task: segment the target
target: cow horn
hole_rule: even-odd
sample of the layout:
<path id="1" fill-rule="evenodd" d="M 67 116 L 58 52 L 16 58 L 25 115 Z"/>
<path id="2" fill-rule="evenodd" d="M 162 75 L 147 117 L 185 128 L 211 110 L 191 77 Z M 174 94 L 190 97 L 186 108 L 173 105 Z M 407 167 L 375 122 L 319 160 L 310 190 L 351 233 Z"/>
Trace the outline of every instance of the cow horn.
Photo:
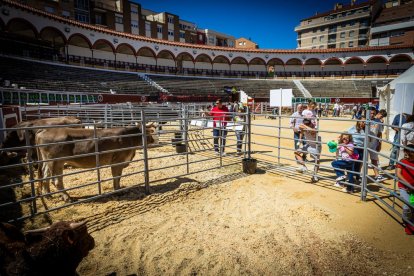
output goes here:
<path id="1" fill-rule="evenodd" d="M 70 223 L 70 227 L 75 230 L 76 229 L 82 226 L 86 225 L 86 221 L 82 221 L 84 222 L 74 222 Z"/>
<path id="2" fill-rule="evenodd" d="M 49 225 L 48 227 L 36 229 L 25 231 L 25 234 L 35 234 L 42 233 L 46 231 L 51 227 Z"/>

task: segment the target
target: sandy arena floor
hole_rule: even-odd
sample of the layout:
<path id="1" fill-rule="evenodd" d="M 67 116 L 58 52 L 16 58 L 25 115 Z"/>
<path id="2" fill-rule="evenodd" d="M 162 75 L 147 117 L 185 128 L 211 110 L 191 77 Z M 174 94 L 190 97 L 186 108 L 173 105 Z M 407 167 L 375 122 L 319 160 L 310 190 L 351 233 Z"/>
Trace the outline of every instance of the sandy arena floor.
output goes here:
<path id="1" fill-rule="evenodd" d="M 316 184 L 309 184 L 310 176 L 275 169 L 263 170 L 267 163 L 262 161 L 257 174 L 249 175 L 240 172 L 240 159 L 231 155 L 225 158 L 224 164 L 237 163 L 222 168 L 182 177 L 168 177 L 185 172 L 185 166 L 163 170 L 153 173 L 150 179 L 168 178 L 151 187 L 152 195 L 146 196 L 142 187 L 121 194 L 71 207 L 51 213 L 51 220 L 86 220 L 97 245 L 83 261 L 78 269 L 79 275 L 179 275 L 183 274 L 230 275 L 246 274 L 263 275 L 293 274 L 298 275 L 366 275 L 371 274 L 394 275 L 414 275 L 413 237 L 406 236 L 398 220 L 383 210 L 380 204 L 374 201 L 361 202 L 359 194 L 349 195 L 332 186 L 332 182 L 324 180 Z M 209 159 L 208 161 L 191 165 L 191 170 L 197 170 L 218 165 L 219 159 L 212 159 L 211 152 L 190 156 L 191 160 Z M 253 145 L 256 159 L 276 162 L 276 159 L 262 154 L 275 154 L 277 150 L 265 146 Z M 97 173 L 85 176 L 73 175 L 64 178 L 65 186 L 70 187 L 95 179 Z M 166 159 L 150 160 L 150 168 L 186 161 L 186 155 L 175 155 Z M 321 130 L 345 130 L 351 126 L 351 122 L 322 122 Z M 75 190 L 68 192 L 77 199 L 96 193 L 96 187 L 87 187 L 82 190 Z M 150 150 L 149 155 L 153 157 L 174 153 L 174 149 L 170 146 Z M 143 175 L 122 178 L 123 187 L 142 182 Z M 278 144 L 277 138 L 252 136 L 254 143 Z M 256 118 L 255 123 L 266 125 L 277 125 L 275 120 Z M 277 134 L 277 130 L 256 126 L 253 131 Z M 324 143 L 338 136 L 337 134 L 322 134 Z M 47 202 L 53 206 L 60 204 L 57 196 Z M 281 140 L 281 145 L 291 148 L 293 141 Z M 285 157 L 293 156 L 292 152 L 283 149 L 280 154 Z M 137 163 L 123 172 L 130 172 L 142 165 Z M 282 136 L 291 137 L 291 130 L 284 130 Z M 282 160 L 283 164 L 294 165 L 294 161 Z M 325 157 L 325 164 L 329 166 L 332 159 Z M 326 177 L 333 177 L 333 172 L 325 171 Z M 111 190 L 112 184 L 108 183 L 103 190 Z M 103 176 L 110 177 L 109 172 L 103 172 Z M 137 153 L 136 160 L 143 157 Z M 384 153 L 390 149 L 386 145 Z M 282 123 L 287 126 L 287 119 Z M 384 185 L 392 185 L 390 181 Z"/>

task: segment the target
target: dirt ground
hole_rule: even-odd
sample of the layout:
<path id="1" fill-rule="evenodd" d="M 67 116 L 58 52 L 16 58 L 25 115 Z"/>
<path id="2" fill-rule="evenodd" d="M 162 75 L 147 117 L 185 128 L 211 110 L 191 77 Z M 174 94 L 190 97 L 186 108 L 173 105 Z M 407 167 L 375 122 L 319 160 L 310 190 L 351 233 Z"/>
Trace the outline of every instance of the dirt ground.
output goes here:
<path id="1" fill-rule="evenodd" d="M 332 186 L 333 172 L 326 169 L 321 173 L 327 178 L 315 184 L 310 183 L 310 176 L 297 174 L 292 168 L 294 161 L 282 159 L 283 167 L 276 167 L 277 159 L 273 157 L 277 150 L 266 145 L 278 145 L 278 138 L 258 136 L 257 132 L 276 136 L 279 130 L 267 127 L 277 125 L 277 121 L 256 117 L 252 138 L 254 155 L 259 161 L 258 174 L 248 175 L 241 172 L 241 158 L 233 155 L 234 149 L 228 149 L 229 156 L 222 159 L 224 167 L 212 169 L 219 165 L 220 160 L 210 152 L 189 155 L 189 161 L 204 161 L 190 165 L 190 171 L 212 168 L 201 173 L 179 176 L 186 173 L 186 165 L 164 169 L 151 173 L 150 181 L 161 180 L 151 186 L 151 195 L 145 195 L 143 187 L 139 187 L 102 199 L 95 200 L 52 212 L 49 218 L 53 221 L 62 220 L 86 220 L 90 231 L 95 240 L 96 246 L 82 262 L 78 269 L 79 275 L 176 275 L 180 274 L 235 275 L 241 274 L 270 275 L 290 274 L 299 275 L 364 275 L 371 274 L 394 275 L 414 275 L 413 237 L 405 235 L 399 219 L 371 197 L 365 202 L 361 201 L 358 194 L 347 194 Z M 149 150 L 149 157 L 160 157 L 149 162 L 151 168 L 180 163 L 185 164 L 187 155 L 177 155 L 171 145 Z M 96 172 L 90 172 L 83 175 L 72 175 L 64 177 L 65 187 L 73 187 L 96 179 Z M 69 191 L 72 197 L 81 200 L 96 193 L 96 184 L 82 188 Z M 321 129 L 343 131 L 354 123 L 326 121 L 321 123 Z M 122 178 L 121 185 L 125 187 L 143 182 L 143 174 Z M 142 155 L 137 153 L 136 162 L 124 171 L 124 175 L 142 167 L 142 163 L 138 162 Z M 294 142 L 281 138 L 280 143 L 282 147 L 291 148 Z M 58 207 L 60 203 L 57 195 L 47 202 L 53 207 Z M 323 133 L 323 143 L 334 138 L 339 134 Z M 288 158 L 294 155 L 291 151 L 281 149 L 281 157 Z M 292 137 L 291 130 L 281 130 L 281 137 Z M 112 184 L 108 183 L 101 188 L 105 191 L 111 191 Z M 101 178 L 110 177 L 109 171 L 102 170 Z M 332 162 L 332 158 L 323 157 L 326 167 Z M 390 179 L 383 184 L 389 187 L 393 187 Z M 388 154 L 390 146 L 385 146 L 383 151 Z M 288 121 L 284 119 L 281 124 L 287 127 Z M 380 195 L 384 191 L 372 189 Z M 381 160 L 381 164 L 385 166 L 386 160 Z M 69 169 L 64 173 L 77 171 Z"/>

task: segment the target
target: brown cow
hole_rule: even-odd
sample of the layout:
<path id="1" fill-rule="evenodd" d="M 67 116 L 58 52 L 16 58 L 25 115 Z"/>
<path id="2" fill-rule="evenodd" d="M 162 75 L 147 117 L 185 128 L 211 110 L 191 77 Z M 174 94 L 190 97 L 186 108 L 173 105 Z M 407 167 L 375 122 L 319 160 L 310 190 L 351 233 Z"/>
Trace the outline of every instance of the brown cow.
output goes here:
<path id="1" fill-rule="evenodd" d="M 81 119 L 71 116 L 67 116 L 65 117 L 49 118 L 39 119 L 21 122 L 12 127 L 15 128 L 19 128 L 38 127 L 43 126 L 62 125 L 77 124 L 81 124 Z M 26 146 L 25 129 L 19 129 L 17 130 L 13 130 L 8 132 L 5 139 L 0 147 L 1 148 L 14 148 Z M 32 129 L 27 129 L 29 140 L 29 145 L 33 146 L 35 143 L 35 133 L 42 129 L 36 128 Z M 35 150 L 33 150 L 31 156 L 32 160 L 37 161 L 37 155 Z"/>
<path id="2" fill-rule="evenodd" d="M 0 275 L 77 275 L 76 269 L 83 258 L 87 256 L 89 251 L 93 249 L 95 245 L 93 237 L 89 234 L 85 223 L 57 222 L 47 228 L 28 231 L 23 235 L 15 226 L 5 223 L 0 223 Z"/>
<path id="3" fill-rule="evenodd" d="M 58 190 L 63 190 L 63 173 L 64 163 L 79 168 L 92 168 L 96 167 L 96 159 L 95 155 L 84 156 L 71 158 L 73 156 L 95 153 L 94 130 L 88 129 L 66 128 L 58 129 L 44 129 L 36 134 L 36 142 L 38 153 L 39 161 L 45 160 L 39 167 L 39 179 L 42 175 L 45 177 L 55 177 L 56 186 Z M 96 130 L 96 134 L 99 139 L 98 144 L 99 152 L 104 152 L 99 155 L 99 165 L 111 165 L 113 180 L 113 186 L 115 190 L 120 188 L 120 179 L 123 169 L 129 165 L 128 163 L 124 164 L 119 163 L 131 161 L 135 157 L 136 148 L 130 148 L 142 145 L 142 133 L 141 126 L 135 126 L 135 127 L 99 129 Z M 155 143 L 155 126 L 152 124 L 146 126 L 147 140 L 148 144 Z M 49 180 L 43 180 L 40 185 L 42 194 L 50 193 Z M 69 195 L 63 191 L 63 198 L 66 202 L 70 199 Z M 59 160 L 46 161 L 54 158 L 64 158 Z M 48 144 L 50 145 L 40 146 L 43 144 Z M 51 143 L 61 143 L 59 144 L 49 144 Z"/>

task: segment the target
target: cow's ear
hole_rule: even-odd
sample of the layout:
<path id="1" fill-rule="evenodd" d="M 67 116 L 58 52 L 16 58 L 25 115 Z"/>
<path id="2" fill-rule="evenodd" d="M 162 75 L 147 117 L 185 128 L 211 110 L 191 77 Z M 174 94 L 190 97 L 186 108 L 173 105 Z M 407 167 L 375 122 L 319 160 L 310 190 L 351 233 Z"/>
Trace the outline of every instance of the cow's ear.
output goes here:
<path id="1" fill-rule="evenodd" d="M 25 130 L 20 130 L 20 129 L 16 131 L 17 134 L 20 141 L 24 141 L 25 139 Z M 23 122 L 19 124 L 19 127 L 23 127 L 21 128 L 27 127 L 32 125 L 26 122 Z"/>
<path id="2" fill-rule="evenodd" d="M 71 229 L 69 230 L 64 230 L 62 234 L 64 241 L 65 241 L 69 244 L 72 245 L 75 241 L 75 234 L 73 230 Z"/>

